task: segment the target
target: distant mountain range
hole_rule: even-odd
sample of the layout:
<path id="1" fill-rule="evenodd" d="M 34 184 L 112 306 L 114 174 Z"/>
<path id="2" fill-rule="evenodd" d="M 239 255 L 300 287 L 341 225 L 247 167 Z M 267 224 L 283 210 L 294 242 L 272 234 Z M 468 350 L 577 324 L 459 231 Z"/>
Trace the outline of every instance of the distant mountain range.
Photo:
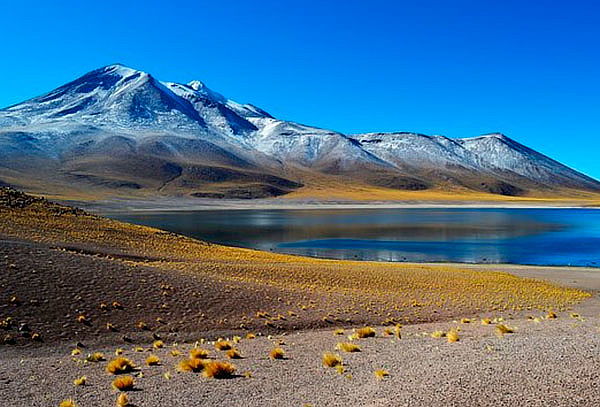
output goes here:
<path id="1" fill-rule="evenodd" d="M 277 196 L 317 185 L 324 189 L 330 180 L 338 185 L 357 185 L 383 189 L 416 191 L 435 190 L 470 191 L 513 196 L 578 192 L 600 192 L 599 182 L 521 144 L 501 134 L 459 139 L 402 132 L 346 135 L 341 133 L 277 119 L 254 105 L 237 103 L 211 90 L 198 80 L 183 84 L 159 81 L 149 74 L 120 65 L 111 65 L 93 71 L 46 94 L 0 110 L 0 182 L 34 192 L 68 195 L 79 191 L 104 196 L 188 196 L 222 198 L 253 198 Z"/>

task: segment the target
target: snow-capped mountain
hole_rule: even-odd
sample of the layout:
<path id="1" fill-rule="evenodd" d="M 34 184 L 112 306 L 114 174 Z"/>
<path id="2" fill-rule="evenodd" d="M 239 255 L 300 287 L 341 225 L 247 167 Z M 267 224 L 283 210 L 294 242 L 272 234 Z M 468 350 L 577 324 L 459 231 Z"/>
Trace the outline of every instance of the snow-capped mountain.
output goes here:
<path id="1" fill-rule="evenodd" d="M 229 100 L 197 80 L 184 84 L 159 81 L 149 74 L 120 65 L 111 65 L 93 71 L 46 94 L 0 110 L 0 183 L 11 184 L 34 192 L 96 191 L 106 194 L 185 194 L 197 196 L 250 198 L 284 194 L 311 183 L 315 179 L 324 180 L 335 176 L 348 182 L 400 189 L 426 189 L 449 185 L 474 190 L 513 195 L 542 190 L 564 189 L 600 191 L 600 183 L 500 134 L 491 134 L 473 138 L 455 139 L 411 133 L 376 133 L 349 135 L 277 119 L 258 107 Z"/>

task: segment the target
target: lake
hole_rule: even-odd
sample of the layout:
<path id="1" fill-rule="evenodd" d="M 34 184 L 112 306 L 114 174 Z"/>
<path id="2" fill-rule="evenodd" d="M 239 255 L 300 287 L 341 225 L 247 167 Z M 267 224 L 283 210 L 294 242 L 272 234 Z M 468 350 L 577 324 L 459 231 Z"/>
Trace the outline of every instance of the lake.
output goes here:
<path id="1" fill-rule="evenodd" d="M 223 244 L 277 252 L 338 259 L 416 262 L 508 263 L 545 265 L 566 265 L 600 267 L 600 210 L 588 209 L 538 209 L 454 208 L 448 209 L 428 208 L 400 209 L 252 210 L 209 210 L 178 212 L 111 214 L 111 218 L 151 226 L 207 241 Z"/>

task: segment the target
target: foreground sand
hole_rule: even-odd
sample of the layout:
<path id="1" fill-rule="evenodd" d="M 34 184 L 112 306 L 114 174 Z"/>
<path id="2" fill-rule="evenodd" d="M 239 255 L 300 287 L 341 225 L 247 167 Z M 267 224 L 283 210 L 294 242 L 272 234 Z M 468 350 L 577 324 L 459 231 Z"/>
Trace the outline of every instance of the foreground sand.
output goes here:
<path id="1" fill-rule="evenodd" d="M 71 396 L 80 406 L 113 405 L 116 394 L 110 387 L 111 378 L 104 370 L 106 362 L 83 362 L 87 354 L 101 350 L 109 359 L 119 347 L 142 368 L 135 373 L 137 384 L 129 396 L 136 406 L 189 405 L 429 405 L 433 404 L 504 405 L 588 405 L 597 402 L 600 332 L 598 293 L 600 282 L 595 270 L 502 266 L 415 265 L 319 260 L 212 245 L 146 227 L 123 224 L 7 190 L 0 190 L 0 269 L 4 272 L 0 289 L 0 322 L 4 330 L 0 350 L 0 401 L 19 400 L 21 405 L 52 406 Z M 245 336 L 249 331 L 260 335 L 255 339 L 243 340 L 237 345 L 245 359 L 235 360 L 240 376 L 227 380 L 209 380 L 196 373 L 178 373 L 173 367 L 200 338 L 210 342 L 219 337 Z M 321 365 L 321 357 L 356 328 L 369 324 L 377 327 L 377 338 L 355 340 L 363 352 L 343 355 L 347 372 L 342 375 Z M 480 325 L 479 318 L 502 318 L 517 331 L 497 338 L 494 324 Z M 162 339 L 166 348 L 151 350 L 163 360 L 161 366 L 143 366 L 153 340 Z M 435 330 L 445 331 L 460 326 L 460 341 L 452 343 L 428 335 Z M 401 339 L 383 335 L 383 325 L 403 324 Z M 266 356 L 279 343 L 290 358 L 274 361 Z M 373 376 L 374 369 L 388 369 L 390 376 L 380 381 Z M 71 382 L 84 374 L 88 379 L 87 386 L 75 387 Z M 225 357 L 208 343 L 213 358 Z M 549 310 L 557 311 L 558 319 L 545 319 Z M 174 346 L 184 354 L 174 357 L 170 353 Z M 344 335 L 333 336 L 336 328 L 344 328 Z M 465 317 L 476 318 L 472 323 L 459 323 Z M 76 345 L 82 354 L 69 356 Z"/>

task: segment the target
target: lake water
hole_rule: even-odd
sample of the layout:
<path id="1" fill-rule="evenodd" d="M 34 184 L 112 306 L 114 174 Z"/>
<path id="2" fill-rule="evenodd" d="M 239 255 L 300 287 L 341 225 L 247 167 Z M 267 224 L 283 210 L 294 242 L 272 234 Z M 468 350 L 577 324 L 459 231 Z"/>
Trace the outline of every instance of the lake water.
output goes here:
<path id="1" fill-rule="evenodd" d="M 600 210 L 584 209 L 409 209 L 356 209 L 298 210 L 220 210 L 159 213 L 138 213 L 116 214 L 110 216 L 124 221 L 151 226 L 216 243 L 279 252 L 329 258 L 388 261 L 432 262 L 505 263 L 549 265 L 570 265 L 600 267 Z"/>

